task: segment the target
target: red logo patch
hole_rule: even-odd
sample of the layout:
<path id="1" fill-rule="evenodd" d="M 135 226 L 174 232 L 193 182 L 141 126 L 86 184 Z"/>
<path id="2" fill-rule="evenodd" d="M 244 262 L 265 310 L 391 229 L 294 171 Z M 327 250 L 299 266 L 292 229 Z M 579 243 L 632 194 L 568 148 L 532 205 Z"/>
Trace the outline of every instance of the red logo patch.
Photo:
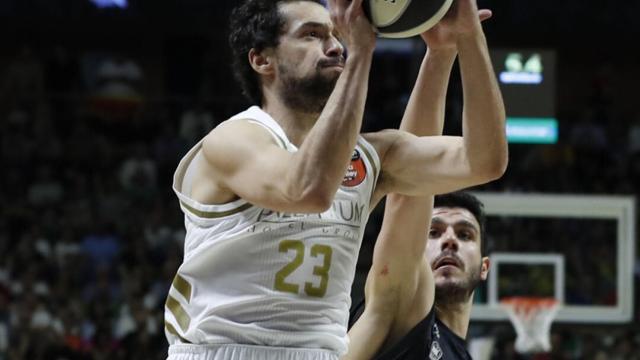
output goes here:
<path id="1" fill-rule="evenodd" d="M 366 176 L 366 167 L 364 162 L 358 150 L 354 150 L 351 161 L 349 165 L 346 173 L 342 183 L 343 186 L 351 187 L 355 187 L 363 182 Z"/>

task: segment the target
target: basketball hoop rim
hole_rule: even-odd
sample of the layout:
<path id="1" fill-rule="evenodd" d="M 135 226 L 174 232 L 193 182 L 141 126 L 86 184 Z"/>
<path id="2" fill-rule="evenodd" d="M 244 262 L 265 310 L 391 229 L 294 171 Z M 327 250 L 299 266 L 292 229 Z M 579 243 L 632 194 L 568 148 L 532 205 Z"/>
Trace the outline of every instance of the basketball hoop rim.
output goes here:
<path id="1" fill-rule="evenodd" d="M 520 307 L 533 308 L 539 308 L 552 307 L 559 304 L 558 300 L 552 297 L 534 297 L 518 296 L 513 297 L 507 297 L 500 300 L 500 304 L 508 306 Z"/>

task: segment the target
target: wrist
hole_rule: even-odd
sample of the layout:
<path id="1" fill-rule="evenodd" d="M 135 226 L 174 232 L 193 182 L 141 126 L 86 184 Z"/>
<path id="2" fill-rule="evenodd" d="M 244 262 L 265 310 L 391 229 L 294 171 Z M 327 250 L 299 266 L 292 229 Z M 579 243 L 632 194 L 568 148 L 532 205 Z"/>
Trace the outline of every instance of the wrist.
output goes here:
<path id="1" fill-rule="evenodd" d="M 369 47 L 363 48 L 357 47 L 359 48 L 348 48 L 348 53 L 346 59 L 347 63 L 359 63 L 364 62 L 371 61 L 375 48 L 376 47 L 367 48 Z"/>
<path id="2" fill-rule="evenodd" d="M 427 50 L 426 56 L 430 58 L 442 59 L 446 59 L 455 58 L 457 54 L 457 47 L 454 43 L 452 46 L 444 47 L 440 47 L 436 48 L 428 47 Z"/>
<path id="3" fill-rule="evenodd" d="M 467 46 L 473 44 L 486 43 L 486 39 L 484 34 L 481 29 L 480 31 L 472 31 L 465 33 L 459 35 L 456 42 L 458 49 L 462 47 Z"/>

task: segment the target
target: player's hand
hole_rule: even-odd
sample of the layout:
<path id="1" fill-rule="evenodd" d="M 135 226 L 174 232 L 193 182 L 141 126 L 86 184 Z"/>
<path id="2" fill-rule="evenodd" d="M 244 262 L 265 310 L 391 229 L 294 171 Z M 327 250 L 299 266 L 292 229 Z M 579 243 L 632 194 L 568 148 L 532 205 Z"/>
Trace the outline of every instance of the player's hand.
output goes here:
<path id="1" fill-rule="evenodd" d="M 458 37 L 458 33 L 455 27 L 455 23 L 452 18 L 449 12 L 443 19 L 434 26 L 420 35 L 429 48 L 433 50 L 455 50 Z M 482 22 L 492 17 L 492 11 L 488 9 L 480 9 L 478 12 L 478 19 Z"/>
<path id="2" fill-rule="evenodd" d="M 329 0 L 329 9 L 333 23 L 347 49 L 351 53 L 355 53 L 359 52 L 372 53 L 375 47 L 376 35 L 373 27 L 367 18 L 362 7 L 363 0 Z"/>
<path id="3" fill-rule="evenodd" d="M 427 31 L 420 35 L 430 49 L 455 49 L 457 40 L 462 36 L 471 34 L 482 31 L 481 22 L 491 18 L 492 14 L 491 10 L 487 9 L 477 9 L 476 0 L 455 0 L 447 13 L 439 23 Z"/>

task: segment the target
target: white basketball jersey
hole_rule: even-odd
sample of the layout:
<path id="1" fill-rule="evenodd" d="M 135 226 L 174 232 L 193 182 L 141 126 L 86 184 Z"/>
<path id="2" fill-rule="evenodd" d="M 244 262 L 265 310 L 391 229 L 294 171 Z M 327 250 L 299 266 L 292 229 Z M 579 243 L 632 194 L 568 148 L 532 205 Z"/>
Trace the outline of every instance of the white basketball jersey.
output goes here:
<path id="1" fill-rule="evenodd" d="M 369 212 L 370 201 L 380 167 L 380 161 L 374 148 L 360 136 L 350 166 L 329 210 L 320 214 L 292 214 L 276 212 L 255 206 L 241 199 L 224 205 L 205 205 L 190 199 L 191 179 L 201 154 L 201 143 L 197 144 L 181 161 L 175 174 L 173 186 L 185 215 L 186 234 L 184 259 L 170 289 L 165 309 L 166 333 L 170 343 L 217 344 L 230 343 L 290 347 L 327 349 L 343 355 L 346 351 L 348 343 L 346 334 L 350 304 L 350 291 L 355 272 L 357 258 Z M 276 121 L 258 107 L 252 107 L 227 121 L 250 121 L 265 127 L 282 147 L 291 152 L 297 151 Z"/>

